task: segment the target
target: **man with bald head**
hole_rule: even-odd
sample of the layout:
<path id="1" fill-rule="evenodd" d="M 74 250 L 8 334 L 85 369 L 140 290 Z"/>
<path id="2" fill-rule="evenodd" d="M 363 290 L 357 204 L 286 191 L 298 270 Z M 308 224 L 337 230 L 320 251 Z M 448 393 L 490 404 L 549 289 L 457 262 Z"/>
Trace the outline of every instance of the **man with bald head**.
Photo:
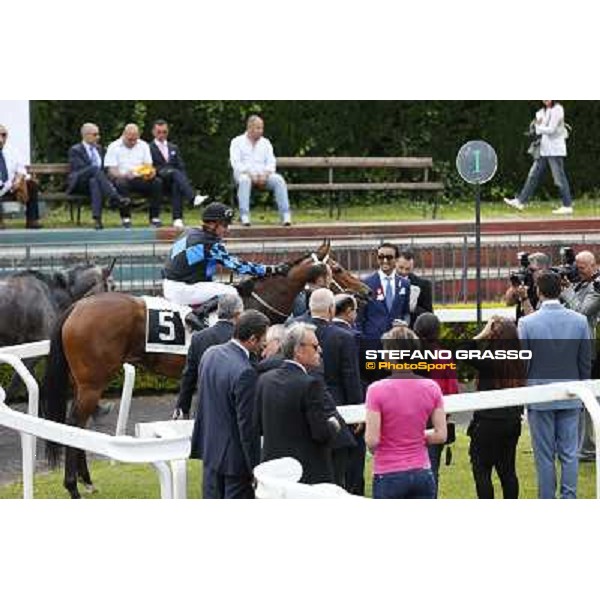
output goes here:
<path id="1" fill-rule="evenodd" d="M 245 133 L 233 139 L 230 145 L 230 161 L 237 188 L 240 218 L 243 225 L 250 226 L 250 199 L 252 187 L 273 191 L 278 208 L 280 218 L 283 225 L 287 226 L 291 225 L 291 214 L 289 204 L 287 186 L 282 176 L 276 173 L 276 161 L 271 142 L 263 136 L 264 126 L 263 120 L 257 115 L 251 115 L 248 119 Z"/>
<path id="2" fill-rule="evenodd" d="M 154 227 L 161 227 L 160 214 L 160 205 L 162 198 L 162 182 L 152 165 L 152 158 L 149 146 L 145 141 L 141 140 L 138 126 L 134 124 L 127 124 L 124 129 L 121 137 L 109 145 L 105 157 L 104 164 L 108 171 L 108 175 L 121 195 L 128 198 L 133 191 L 143 195 L 149 199 L 149 222 Z M 122 221 L 125 228 L 131 227 L 131 218 L 122 216 Z"/>
<path id="3" fill-rule="evenodd" d="M 111 206 L 119 208 L 122 217 L 130 217 L 129 209 L 130 199 L 121 195 L 110 181 L 103 169 L 104 150 L 100 144 L 100 136 L 99 127 L 93 123 L 84 123 L 81 128 L 81 142 L 74 145 L 69 149 L 69 170 L 67 194 L 82 194 L 90 196 L 95 230 L 103 230 L 102 217 L 102 203 L 104 198 L 109 198 Z"/>
<path id="4" fill-rule="evenodd" d="M 592 367 L 592 378 L 598 377 L 598 367 L 596 339 L 596 330 L 600 314 L 600 274 L 594 255 L 588 251 L 582 251 L 575 256 L 575 263 L 580 279 L 575 285 L 565 281 L 565 286 L 561 294 L 561 298 L 567 307 L 583 315 L 587 318 L 590 337 L 594 342 L 594 353 Z M 593 426 L 588 412 L 584 409 L 580 425 L 580 441 L 579 452 L 581 461 L 595 461 L 595 448 Z"/>

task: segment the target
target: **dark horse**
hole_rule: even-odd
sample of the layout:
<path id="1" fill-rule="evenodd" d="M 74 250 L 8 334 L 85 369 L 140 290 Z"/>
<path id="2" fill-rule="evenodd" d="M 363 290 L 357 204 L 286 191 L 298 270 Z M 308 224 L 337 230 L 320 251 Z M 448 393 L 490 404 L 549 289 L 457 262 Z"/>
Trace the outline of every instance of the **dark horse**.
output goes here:
<path id="1" fill-rule="evenodd" d="M 113 290 L 115 285 L 110 274 L 114 263 L 109 269 L 92 264 L 79 264 L 69 269 L 48 274 L 33 270 L 20 271 L 0 281 L 0 347 L 8 346 L 48 339 L 59 315 L 75 302 L 85 296 Z M 21 379 L 14 377 L 7 394 L 9 398 L 15 396 Z M 32 371 L 39 359 L 25 359 L 26 366 Z"/>
<path id="2" fill-rule="evenodd" d="M 46 375 L 41 392 L 41 406 L 46 418 L 59 422 L 85 427 L 110 379 L 121 369 L 123 363 L 127 362 L 170 377 L 180 377 L 186 356 L 145 352 L 146 324 L 146 308 L 143 300 L 121 293 L 108 293 L 100 296 L 87 298 L 75 303 L 59 320 L 53 333 Z M 292 262 L 286 275 L 251 280 L 251 286 L 244 282 L 239 287 L 246 308 L 256 308 L 268 316 L 273 323 L 283 322 L 290 312 L 294 298 L 305 286 L 311 265 L 329 258 L 329 241 L 322 244 L 317 251 Z M 77 485 L 78 476 L 89 490 L 93 489 L 84 451 L 66 447 L 64 484 L 73 499 L 80 497 Z M 368 289 L 363 283 L 334 262 L 333 273 L 339 286 L 364 294 Z M 60 447 L 48 442 L 48 457 L 51 464 L 58 463 Z M 67 415 L 67 398 L 69 377 L 75 387 L 75 398 Z"/>

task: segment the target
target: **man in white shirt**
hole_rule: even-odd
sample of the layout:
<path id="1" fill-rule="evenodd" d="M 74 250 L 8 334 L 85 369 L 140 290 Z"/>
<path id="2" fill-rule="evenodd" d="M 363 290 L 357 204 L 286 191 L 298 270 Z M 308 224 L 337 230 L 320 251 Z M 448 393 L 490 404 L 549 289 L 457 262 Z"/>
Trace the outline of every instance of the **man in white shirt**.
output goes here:
<path id="1" fill-rule="evenodd" d="M 291 215 L 288 197 L 287 186 L 282 176 L 276 173 L 276 162 L 272 145 L 268 139 L 263 137 L 264 125 L 263 120 L 255 114 L 248 118 L 246 132 L 232 140 L 230 147 L 230 161 L 237 186 L 240 218 L 243 225 L 250 226 L 250 196 L 252 187 L 273 191 L 282 223 L 286 226 L 291 225 Z"/>
<path id="2" fill-rule="evenodd" d="M 104 165 L 108 170 L 109 177 L 122 197 L 129 197 L 133 191 L 149 197 L 149 216 L 150 224 L 155 227 L 161 227 L 160 214 L 160 206 L 162 198 L 162 180 L 156 176 L 156 172 L 152 164 L 152 159 L 149 146 L 145 141 L 141 140 L 138 126 L 134 124 L 129 124 L 124 127 L 122 137 L 112 142 L 108 147 L 104 160 Z M 122 216 L 122 223 L 125 228 L 131 227 L 131 218 Z M 139 171 L 144 168 L 143 172 Z"/>
<path id="3" fill-rule="evenodd" d="M 0 202 L 7 201 L 17 201 L 24 202 L 26 207 L 26 229 L 38 229 L 42 227 L 39 222 L 38 193 L 37 184 L 32 180 L 26 178 L 27 174 L 24 163 L 17 154 L 10 146 L 6 146 L 6 141 L 8 137 L 8 129 L 0 123 Z M 0 229 L 4 229 L 2 207 L 0 207 Z"/>

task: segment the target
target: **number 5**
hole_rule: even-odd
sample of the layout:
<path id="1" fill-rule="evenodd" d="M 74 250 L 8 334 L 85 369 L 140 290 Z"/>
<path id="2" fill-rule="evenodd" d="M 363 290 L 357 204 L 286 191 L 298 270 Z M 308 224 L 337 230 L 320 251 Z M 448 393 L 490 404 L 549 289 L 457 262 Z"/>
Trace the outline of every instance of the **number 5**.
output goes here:
<path id="1" fill-rule="evenodd" d="M 175 326 L 173 322 L 173 312 L 169 311 L 160 311 L 159 314 L 159 327 L 162 329 L 166 329 L 167 333 L 159 332 L 159 338 L 163 341 L 173 341 L 175 338 Z"/>

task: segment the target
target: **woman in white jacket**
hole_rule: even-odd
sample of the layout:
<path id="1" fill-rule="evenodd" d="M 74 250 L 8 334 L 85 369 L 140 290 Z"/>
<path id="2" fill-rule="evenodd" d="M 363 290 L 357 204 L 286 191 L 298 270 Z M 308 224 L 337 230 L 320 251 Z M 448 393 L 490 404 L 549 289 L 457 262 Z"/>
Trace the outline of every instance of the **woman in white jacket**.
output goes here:
<path id="1" fill-rule="evenodd" d="M 533 195 L 546 171 L 549 164 L 555 185 L 559 188 L 562 200 L 562 207 L 552 211 L 555 214 L 565 215 L 573 213 L 572 201 L 570 189 L 564 166 L 564 160 L 566 156 L 566 141 L 568 134 L 564 120 L 564 110 L 561 104 L 553 100 L 543 100 L 544 107 L 536 113 L 535 122 L 535 133 L 540 136 L 539 151 L 539 156 L 534 156 L 534 161 L 523 188 L 516 198 L 504 198 L 505 203 L 519 210 L 523 210 L 529 198 Z"/>

